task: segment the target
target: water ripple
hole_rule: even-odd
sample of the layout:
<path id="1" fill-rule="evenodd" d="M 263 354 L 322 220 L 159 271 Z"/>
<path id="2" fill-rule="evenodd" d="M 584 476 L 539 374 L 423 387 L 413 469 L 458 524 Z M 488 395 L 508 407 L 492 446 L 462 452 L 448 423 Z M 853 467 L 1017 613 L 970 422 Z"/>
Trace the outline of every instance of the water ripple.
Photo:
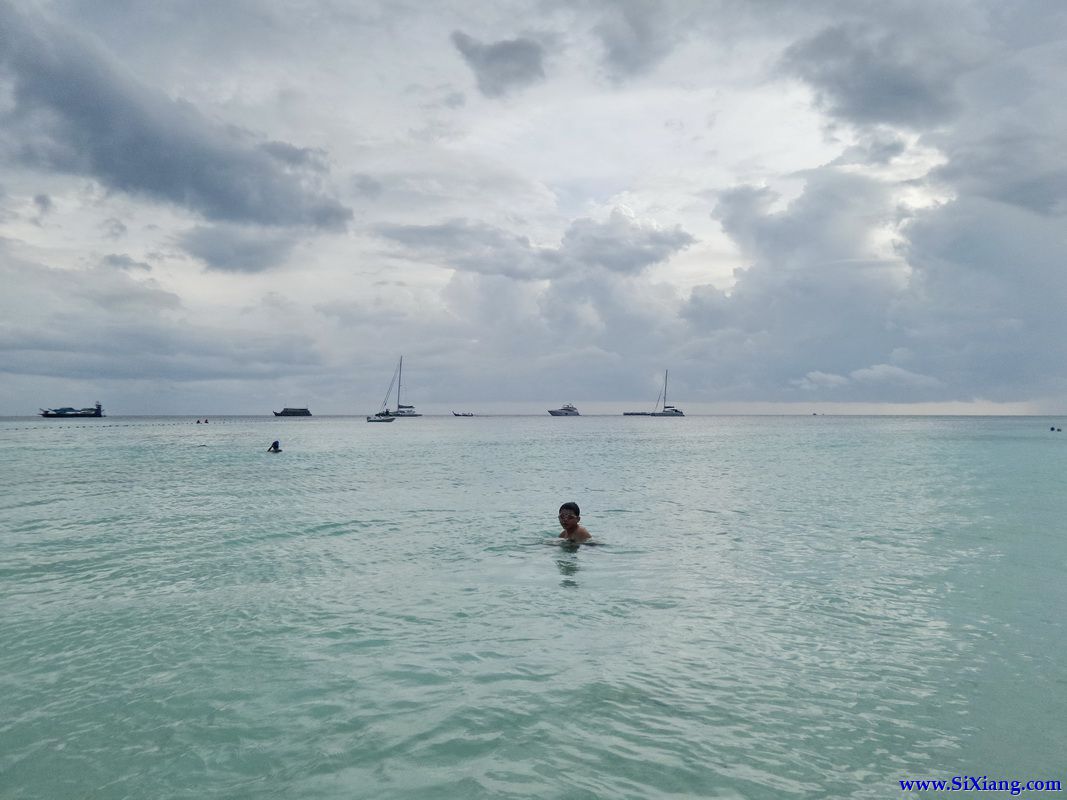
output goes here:
<path id="1" fill-rule="evenodd" d="M 0 793 L 14 797 L 543 798 L 879 798 L 898 793 L 897 778 L 999 768 L 1054 778 L 1064 746 L 1062 689 L 1067 680 L 1058 568 L 1067 561 L 1060 538 L 1059 461 L 1034 465 L 1032 442 L 1009 422 L 989 422 L 981 436 L 962 422 L 687 419 L 670 428 L 595 418 L 564 430 L 549 419 L 486 419 L 458 430 L 452 419 L 426 419 L 383 433 L 355 420 L 231 420 L 199 430 L 175 420 L 101 427 L 0 426 L 10 484 L 0 507 L 0 692 Z M 554 508 L 574 498 L 602 547 L 555 547 Z M 1004 475 L 1027 482 L 1025 522 L 1019 522 Z M 282 457 L 261 452 L 274 437 L 285 442 Z"/>

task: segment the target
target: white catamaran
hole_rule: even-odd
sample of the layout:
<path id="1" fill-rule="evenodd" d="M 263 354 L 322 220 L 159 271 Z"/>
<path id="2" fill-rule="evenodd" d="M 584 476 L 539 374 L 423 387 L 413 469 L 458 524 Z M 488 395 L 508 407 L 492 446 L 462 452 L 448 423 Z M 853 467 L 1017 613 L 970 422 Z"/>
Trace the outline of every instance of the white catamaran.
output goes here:
<path id="1" fill-rule="evenodd" d="M 418 417 L 423 416 L 415 412 L 415 407 L 411 405 L 405 405 L 401 403 L 401 392 L 403 356 L 401 356 L 379 410 L 372 416 L 367 417 L 367 422 L 390 422 L 397 418 Z M 395 383 L 397 393 L 396 402 L 396 409 L 392 411 L 388 408 L 388 402 Z"/>
<path id="2" fill-rule="evenodd" d="M 637 411 L 629 412 L 624 412 L 624 416 L 646 416 L 669 417 L 679 417 L 684 416 L 684 412 L 672 405 L 667 404 L 667 387 L 669 370 L 666 370 L 665 375 L 663 388 L 657 400 L 653 411 L 649 412 L 641 412 Z M 663 405 L 660 406 L 661 400 Z"/>

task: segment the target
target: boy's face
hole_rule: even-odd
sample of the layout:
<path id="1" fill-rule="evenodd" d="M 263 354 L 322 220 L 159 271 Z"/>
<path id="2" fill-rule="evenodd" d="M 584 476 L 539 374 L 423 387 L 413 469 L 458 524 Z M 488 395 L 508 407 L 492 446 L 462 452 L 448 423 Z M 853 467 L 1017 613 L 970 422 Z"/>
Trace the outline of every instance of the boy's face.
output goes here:
<path id="1" fill-rule="evenodd" d="M 559 512 L 558 517 L 559 521 L 563 528 L 569 531 L 573 530 L 577 527 L 580 517 L 572 511 L 564 509 Z"/>

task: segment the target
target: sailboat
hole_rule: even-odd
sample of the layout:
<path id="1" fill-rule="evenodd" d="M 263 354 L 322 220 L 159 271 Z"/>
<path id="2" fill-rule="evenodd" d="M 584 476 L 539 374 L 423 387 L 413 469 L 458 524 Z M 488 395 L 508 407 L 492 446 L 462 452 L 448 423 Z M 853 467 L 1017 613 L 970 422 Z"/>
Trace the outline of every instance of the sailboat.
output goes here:
<path id="1" fill-rule="evenodd" d="M 679 417 L 684 416 L 684 413 L 673 405 L 667 404 L 667 390 L 669 370 L 665 371 L 664 385 L 653 411 L 649 412 L 624 412 L 624 416 L 646 416 L 669 417 Z M 661 399 L 663 404 L 661 408 L 660 404 Z"/>
<path id="2" fill-rule="evenodd" d="M 391 421 L 397 418 L 414 417 L 421 417 L 422 415 L 415 412 L 415 407 L 411 405 L 405 405 L 400 402 L 401 398 L 402 368 L 403 357 L 402 355 L 378 412 L 371 416 L 366 417 L 368 422 Z M 391 412 L 388 407 L 388 401 L 395 383 L 397 394 L 396 409 Z"/>
<path id="3" fill-rule="evenodd" d="M 378 411 L 372 416 L 366 416 L 367 423 L 374 422 L 393 422 L 395 418 L 388 412 L 387 405 L 389 397 L 392 391 L 393 385 L 397 378 L 397 372 L 394 371 L 393 377 L 386 392 Z"/>

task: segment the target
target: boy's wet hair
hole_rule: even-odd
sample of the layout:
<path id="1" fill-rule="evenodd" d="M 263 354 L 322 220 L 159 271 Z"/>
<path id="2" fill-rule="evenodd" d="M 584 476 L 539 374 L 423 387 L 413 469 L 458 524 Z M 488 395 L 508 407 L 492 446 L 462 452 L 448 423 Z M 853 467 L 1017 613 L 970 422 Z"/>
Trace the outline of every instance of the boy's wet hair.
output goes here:
<path id="1" fill-rule="evenodd" d="M 578 505 L 574 502 L 566 502 L 560 506 L 559 512 L 568 511 L 572 512 L 576 516 L 580 517 L 580 510 Z"/>

